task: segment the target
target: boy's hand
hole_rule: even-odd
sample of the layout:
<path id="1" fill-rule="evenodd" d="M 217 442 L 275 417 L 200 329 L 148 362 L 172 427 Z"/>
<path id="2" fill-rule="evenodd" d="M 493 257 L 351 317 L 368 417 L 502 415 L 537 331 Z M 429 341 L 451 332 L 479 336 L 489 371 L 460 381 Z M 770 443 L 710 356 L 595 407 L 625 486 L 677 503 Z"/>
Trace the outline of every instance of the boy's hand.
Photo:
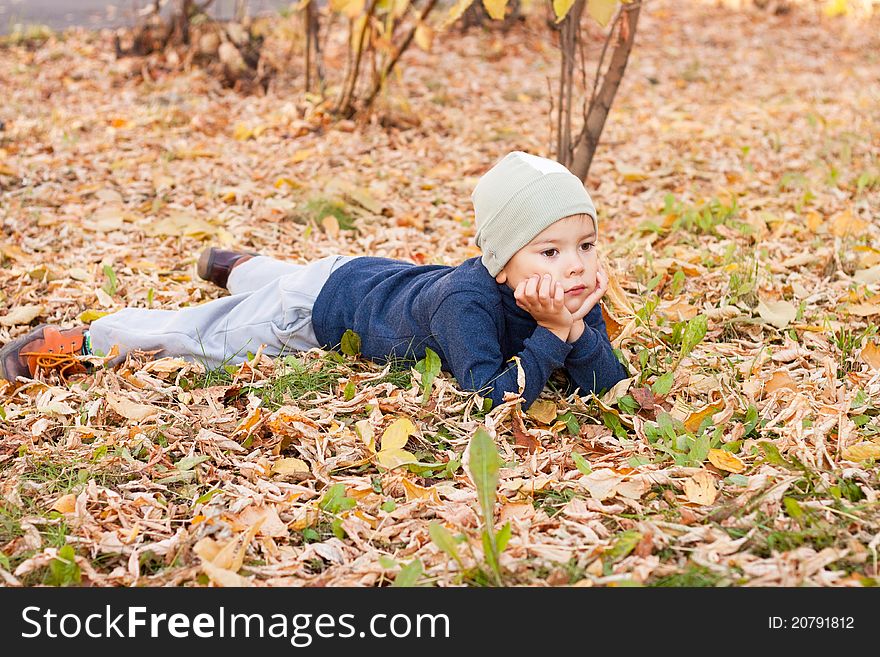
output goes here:
<path id="1" fill-rule="evenodd" d="M 550 275 L 546 274 L 542 277 L 536 274 L 518 284 L 514 292 L 514 297 L 518 306 L 528 312 L 536 321 L 540 325 L 554 333 L 563 341 L 568 339 L 574 320 L 572 314 L 566 307 L 564 301 L 564 290 L 562 285 L 552 280 Z"/>
<path id="2" fill-rule="evenodd" d="M 578 309 L 572 313 L 573 323 L 572 328 L 566 340 L 570 343 L 575 342 L 583 333 L 585 329 L 585 325 L 583 319 L 607 292 L 609 280 L 607 273 L 602 269 L 600 265 L 597 271 L 597 276 L 596 287 L 587 297 Z"/>

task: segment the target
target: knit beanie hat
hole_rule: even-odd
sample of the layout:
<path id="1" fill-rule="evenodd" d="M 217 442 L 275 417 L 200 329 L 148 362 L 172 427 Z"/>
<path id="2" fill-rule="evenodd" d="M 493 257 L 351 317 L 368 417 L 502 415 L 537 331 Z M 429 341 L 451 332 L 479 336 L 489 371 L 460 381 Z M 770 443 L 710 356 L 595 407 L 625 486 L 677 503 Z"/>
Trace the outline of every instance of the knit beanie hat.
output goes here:
<path id="1" fill-rule="evenodd" d="M 594 229 L 598 230 L 595 207 L 581 180 L 558 162 L 515 150 L 505 156 L 480 178 L 471 196 L 475 212 L 476 231 L 475 242 L 482 251 L 482 262 L 493 277 L 497 275 L 514 254 L 546 228 L 560 219 L 577 214 L 589 214 L 593 220 Z"/>

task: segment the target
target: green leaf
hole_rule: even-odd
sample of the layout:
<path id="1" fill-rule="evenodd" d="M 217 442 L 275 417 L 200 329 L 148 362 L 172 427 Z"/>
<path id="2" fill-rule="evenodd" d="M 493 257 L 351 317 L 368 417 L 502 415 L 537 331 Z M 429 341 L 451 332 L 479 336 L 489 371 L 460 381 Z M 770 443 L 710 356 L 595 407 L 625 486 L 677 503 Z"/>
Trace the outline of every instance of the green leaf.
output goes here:
<path id="1" fill-rule="evenodd" d="M 398 563 L 392 558 L 385 555 L 380 555 L 378 559 L 380 565 L 385 569 L 389 570 L 398 567 Z"/>
<path id="2" fill-rule="evenodd" d="M 695 465 L 699 465 L 707 458 L 710 448 L 710 440 L 708 435 L 704 434 L 695 439 L 694 443 L 691 447 L 687 458 Z"/>
<path id="3" fill-rule="evenodd" d="M 628 530 L 621 533 L 613 546 L 605 554 L 609 557 L 611 561 L 616 561 L 625 557 L 634 549 L 642 539 L 642 534 L 634 530 Z"/>
<path id="4" fill-rule="evenodd" d="M 437 353 L 426 347 L 425 353 L 425 357 L 417 362 L 414 368 L 421 374 L 421 388 L 423 392 L 422 404 L 426 404 L 429 398 L 434 380 L 441 370 L 441 361 Z"/>
<path id="5" fill-rule="evenodd" d="M 201 463 L 210 459 L 210 457 L 206 455 L 202 455 L 198 456 L 185 457 L 176 462 L 175 465 L 176 469 L 182 472 L 190 470 L 200 463 Z"/>
<path id="6" fill-rule="evenodd" d="M 794 470 L 798 469 L 796 465 L 785 460 L 781 455 L 776 445 L 762 440 L 759 445 L 765 455 L 767 462 L 785 468 Z"/>
<path id="7" fill-rule="evenodd" d="M 700 314 L 693 318 L 689 321 L 685 330 L 682 342 L 681 353 L 682 358 L 688 355 L 699 342 L 705 337 L 707 330 L 707 316 Z"/>
<path id="8" fill-rule="evenodd" d="M 394 587 L 411 587 L 415 586 L 418 580 L 423 574 L 423 568 L 421 560 L 416 557 L 413 561 L 401 568 L 392 585 Z"/>
<path id="9" fill-rule="evenodd" d="M 464 568 L 462 560 L 458 553 L 455 540 L 449 531 L 443 525 L 436 521 L 432 521 L 429 525 L 429 534 L 433 542 L 444 552 L 456 561 L 460 568 Z"/>
<path id="10" fill-rule="evenodd" d="M 589 475 L 592 471 L 591 467 L 587 461 L 577 452 L 572 452 L 571 455 L 574 462 L 577 468 L 581 473 L 585 475 Z"/>
<path id="11" fill-rule="evenodd" d="M 495 539 L 496 541 L 496 546 L 499 554 L 504 551 L 512 535 L 512 529 L 509 521 L 496 533 Z"/>
<path id="12" fill-rule="evenodd" d="M 651 386 L 652 394 L 662 397 L 668 394 L 674 381 L 674 372 L 667 372 L 657 379 Z"/>
<path id="13" fill-rule="evenodd" d="M 749 482 L 749 477 L 745 475 L 739 474 L 731 474 L 723 480 L 726 483 L 737 486 L 747 486 Z"/>
<path id="14" fill-rule="evenodd" d="M 478 494 L 478 498 L 485 525 L 492 525 L 494 521 L 494 509 L 498 479 L 498 472 L 500 465 L 500 458 L 494 441 L 483 428 L 479 428 L 475 433 L 470 442 L 470 461 L 469 466 Z"/>
<path id="15" fill-rule="evenodd" d="M 194 501 L 193 506 L 206 503 L 210 501 L 216 494 L 222 492 L 220 488 L 216 488 L 210 491 L 209 491 L 198 498 Z"/>
<path id="16" fill-rule="evenodd" d="M 348 356 L 355 357 L 360 354 L 361 346 L 361 339 L 359 335 L 350 329 L 347 329 L 344 333 L 341 340 L 341 349 L 342 353 Z"/>
<path id="17" fill-rule="evenodd" d="M 793 497 L 784 497 L 783 501 L 787 514 L 793 519 L 799 522 L 801 522 L 804 516 L 804 512 L 798 502 Z"/>
<path id="18" fill-rule="evenodd" d="M 573 413 L 569 411 L 560 416 L 557 420 L 564 422 L 569 433 L 574 436 L 578 436 L 580 429 L 580 425 Z"/>
<path id="19" fill-rule="evenodd" d="M 65 586 L 81 583 L 81 572 L 79 567 L 75 561 L 75 552 L 72 546 L 65 545 L 58 550 L 58 556 L 50 562 L 50 573 L 49 582 L 55 586 Z"/>
<path id="20" fill-rule="evenodd" d="M 118 281 L 115 273 L 113 269 L 110 265 L 103 265 L 103 272 L 108 279 L 108 281 L 102 288 L 111 298 L 116 293 Z"/>
<path id="21" fill-rule="evenodd" d="M 345 496 L 345 489 L 344 484 L 338 483 L 329 488 L 319 504 L 320 508 L 329 513 L 333 514 L 353 508 L 356 504 L 356 500 Z"/>
<path id="22" fill-rule="evenodd" d="M 344 397 L 344 401 L 350 401 L 355 396 L 356 390 L 354 383 L 350 380 L 346 385 L 343 393 Z"/>
<path id="23" fill-rule="evenodd" d="M 396 508 L 396 504 L 394 500 L 387 500 L 382 504 L 380 508 L 387 513 L 393 512 Z"/>

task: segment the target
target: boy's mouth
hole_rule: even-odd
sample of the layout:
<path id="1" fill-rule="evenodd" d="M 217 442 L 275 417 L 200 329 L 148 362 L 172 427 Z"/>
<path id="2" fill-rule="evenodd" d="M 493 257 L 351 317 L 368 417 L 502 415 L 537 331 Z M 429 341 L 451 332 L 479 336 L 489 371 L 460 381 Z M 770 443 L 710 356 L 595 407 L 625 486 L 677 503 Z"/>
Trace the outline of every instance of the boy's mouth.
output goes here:
<path id="1" fill-rule="evenodd" d="M 575 286 L 564 292 L 567 295 L 578 295 L 582 293 L 586 290 L 586 286 L 582 285 L 578 285 L 580 286 Z"/>

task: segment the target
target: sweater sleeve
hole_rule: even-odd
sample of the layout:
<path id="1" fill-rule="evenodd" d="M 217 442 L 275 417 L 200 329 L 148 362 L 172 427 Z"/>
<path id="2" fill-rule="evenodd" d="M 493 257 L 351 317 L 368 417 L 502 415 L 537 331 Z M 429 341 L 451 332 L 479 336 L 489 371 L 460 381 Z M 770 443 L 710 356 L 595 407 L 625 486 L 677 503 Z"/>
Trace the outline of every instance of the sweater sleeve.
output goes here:
<path id="1" fill-rule="evenodd" d="M 431 321 L 431 330 L 445 356 L 445 365 L 463 389 L 479 392 L 482 396 L 491 398 L 494 406 L 502 403 L 505 392 L 519 393 L 517 362 L 504 360 L 498 338 L 498 326 L 492 312 L 471 296 L 454 295 L 447 298 L 436 311 Z M 524 342 L 523 349 L 518 355 L 525 377 L 525 387 L 522 393 L 525 407 L 529 407 L 540 394 L 553 371 L 564 366 L 564 361 L 573 347 L 545 328 L 539 326 Z"/>
<path id="2" fill-rule="evenodd" d="M 572 348 L 565 361 L 565 370 L 573 385 L 580 389 L 581 394 L 598 393 L 609 390 L 618 382 L 628 376 L 623 367 L 613 352 L 599 305 L 598 303 L 584 319 L 585 323 L 585 330 L 578 340 L 571 344 Z"/>

